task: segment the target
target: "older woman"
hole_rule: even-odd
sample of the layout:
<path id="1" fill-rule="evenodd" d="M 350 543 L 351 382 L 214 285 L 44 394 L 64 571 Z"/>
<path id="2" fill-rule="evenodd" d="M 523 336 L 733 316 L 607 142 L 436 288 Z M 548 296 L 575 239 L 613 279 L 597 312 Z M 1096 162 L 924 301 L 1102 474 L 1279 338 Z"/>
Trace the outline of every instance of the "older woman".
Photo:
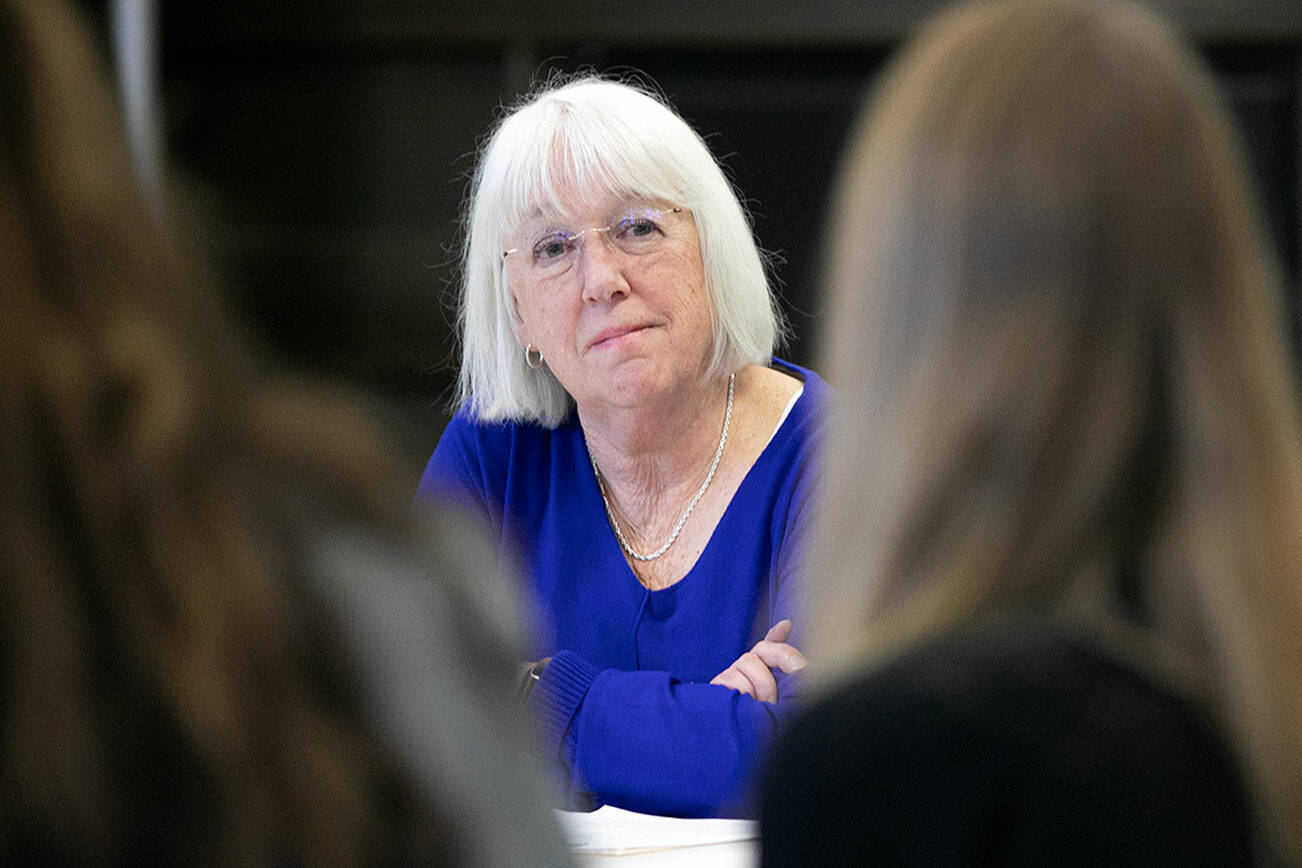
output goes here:
<path id="1" fill-rule="evenodd" d="M 505 554 L 521 559 L 541 621 L 530 701 L 541 712 L 550 751 L 564 760 L 576 788 L 617 806 L 666 814 L 709 815 L 736 810 L 754 757 L 772 733 L 795 693 L 783 676 L 805 665 L 788 631 L 798 623 L 796 583 L 815 481 L 819 412 L 827 387 L 814 373 L 771 357 L 782 327 L 744 211 L 702 139 L 659 99 L 624 83 L 587 78 L 548 87 L 508 115 L 485 146 L 473 185 L 465 253 L 461 406 L 435 451 L 421 484 L 421 497 L 453 496 L 476 505 L 498 534 Z"/>
<path id="2" fill-rule="evenodd" d="M 883 80 L 874 107 L 853 138 L 834 222 L 831 288 L 836 315 L 828 367 L 842 384 L 828 461 L 828 523 L 820 538 L 813 651 L 842 682 L 785 732 L 762 799 L 766 865 L 823 864 L 1234 864 L 1302 862 L 1302 435 L 1276 276 L 1230 119 L 1197 55 L 1142 7 L 1099 2 L 1016 0 L 959 7 L 926 27 Z"/>

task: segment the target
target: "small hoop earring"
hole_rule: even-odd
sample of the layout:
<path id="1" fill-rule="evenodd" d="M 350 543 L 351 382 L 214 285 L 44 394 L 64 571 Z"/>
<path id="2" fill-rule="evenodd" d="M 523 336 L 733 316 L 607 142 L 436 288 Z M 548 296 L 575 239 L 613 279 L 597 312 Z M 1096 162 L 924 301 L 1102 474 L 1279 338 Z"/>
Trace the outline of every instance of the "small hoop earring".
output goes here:
<path id="1" fill-rule="evenodd" d="M 527 366 L 531 369 L 538 369 L 543 367 L 544 358 L 540 350 L 535 349 L 531 342 L 525 349 L 525 358 Z M 536 354 L 536 361 L 535 361 L 532 354 Z"/>

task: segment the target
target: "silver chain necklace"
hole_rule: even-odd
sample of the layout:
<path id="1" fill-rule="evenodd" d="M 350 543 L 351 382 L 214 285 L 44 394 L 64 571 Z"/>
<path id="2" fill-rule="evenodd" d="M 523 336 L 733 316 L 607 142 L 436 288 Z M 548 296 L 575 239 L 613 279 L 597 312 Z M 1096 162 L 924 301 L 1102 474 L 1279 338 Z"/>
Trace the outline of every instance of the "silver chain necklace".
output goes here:
<path id="1" fill-rule="evenodd" d="M 642 554 L 633 550 L 627 541 L 608 499 L 602 475 L 589 448 L 588 452 L 608 519 L 624 552 L 635 560 L 643 562 L 656 560 L 666 552 L 675 542 L 688 518 L 709 486 L 714 476 L 726 442 L 732 412 L 735 377 L 735 373 L 730 375 L 725 416 L 720 440 L 705 480 L 677 521 L 667 541 L 651 554 Z"/>

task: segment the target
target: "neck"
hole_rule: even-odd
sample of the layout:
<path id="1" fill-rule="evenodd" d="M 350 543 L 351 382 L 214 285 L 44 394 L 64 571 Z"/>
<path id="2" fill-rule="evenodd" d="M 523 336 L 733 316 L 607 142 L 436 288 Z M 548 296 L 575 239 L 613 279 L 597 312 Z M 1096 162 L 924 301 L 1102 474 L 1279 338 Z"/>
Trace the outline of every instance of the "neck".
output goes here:
<path id="1" fill-rule="evenodd" d="M 653 410 L 617 410 L 596 415 L 579 408 L 579 419 L 611 506 L 623 524 L 630 543 L 650 541 L 657 545 L 667 535 L 687 503 L 697 493 L 718 450 L 727 401 L 728 379 L 706 383 L 690 396 L 680 396 L 671 407 L 658 407 Z"/>

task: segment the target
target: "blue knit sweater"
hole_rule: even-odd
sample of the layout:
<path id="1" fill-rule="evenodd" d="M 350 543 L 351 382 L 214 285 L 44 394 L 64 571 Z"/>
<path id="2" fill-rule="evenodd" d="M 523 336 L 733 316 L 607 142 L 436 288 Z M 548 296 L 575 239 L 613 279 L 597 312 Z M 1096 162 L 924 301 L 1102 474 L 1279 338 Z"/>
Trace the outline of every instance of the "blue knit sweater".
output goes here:
<path id="1" fill-rule="evenodd" d="M 814 372 L 775 359 L 772 365 L 805 381 L 803 392 L 740 486 L 695 565 L 683 579 L 664 590 L 648 591 L 631 572 L 610 527 L 576 416 L 554 429 L 526 424 L 477 423 L 459 413 L 446 428 L 421 481 L 419 498 L 426 503 L 449 496 L 481 512 L 497 536 L 504 561 L 521 563 L 536 604 L 535 657 L 553 656 L 530 700 L 541 715 L 545 746 L 565 764 L 574 790 L 625 809 L 678 816 L 734 815 L 748 812 L 748 792 L 757 759 L 797 702 L 797 680 L 778 675 L 780 699 L 775 707 L 709 682 L 784 617 L 794 620 L 791 642 L 799 647 L 802 623 L 797 579 L 802 551 L 812 525 L 827 386 Z"/>

